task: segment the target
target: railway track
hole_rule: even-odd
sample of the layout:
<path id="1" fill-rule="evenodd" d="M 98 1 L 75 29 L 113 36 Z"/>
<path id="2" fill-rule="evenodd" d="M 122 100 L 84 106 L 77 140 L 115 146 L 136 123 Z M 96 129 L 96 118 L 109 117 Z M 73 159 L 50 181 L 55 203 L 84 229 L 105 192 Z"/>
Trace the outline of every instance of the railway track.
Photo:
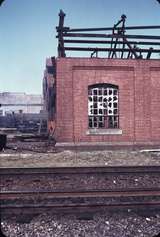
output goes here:
<path id="1" fill-rule="evenodd" d="M 21 191 L 21 192 L 34 190 L 38 192 L 47 190 L 57 192 L 66 192 L 97 191 L 108 191 L 110 190 L 115 191 L 121 188 L 130 189 L 137 189 L 138 187 L 145 188 L 151 188 L 155 189 L 160 188 L 160 166 L 152 166 L 148 167 L 142 166 L 137 166 L 132 167 L 133 166 L 128 166 L 124 167 L 66 167 L 44 168 L 0 168 L 0 189 L 3 191 Z"/>
<path id="2" fill-rule="evenodd" d="M 143 166 L 133 167 L 129 167 L 66 167 L 29 169 L 25 168 L 20 169 L 18 168 L 0 169 L 1 187 L 1 193 L 0 197 L 2 214 L 24 213 L 26 212 L 39 213 L 45 211 L 59 212 L 59 210 L 67 211 L 93 211 L 116 208 L 147 208 L 160 210 L 160 166 L 148 167 Z"/>
<path id="3" fill-rule="evenodd" d="M 89 211 L 93 211 L 117 208 L 121 209 L 132 208 L 136 209 L 142 208 L 160 211 L 160 190 L 153 191 L 153 189 L 149 190 L 138 190 L 134 191 L 129 190 L 112 192 L 71 192 L 66 193 L 46 192 L 39 192 L 41 193 L 33 192 L 1 192 L 1 211 L 2 215 L 8 214 L 19 213 L 30 213 L 34 214 L 43 212 L 49 210 L 53 212 L 64 211 L 76 211 L 81 212 L 82 210 Z"/>

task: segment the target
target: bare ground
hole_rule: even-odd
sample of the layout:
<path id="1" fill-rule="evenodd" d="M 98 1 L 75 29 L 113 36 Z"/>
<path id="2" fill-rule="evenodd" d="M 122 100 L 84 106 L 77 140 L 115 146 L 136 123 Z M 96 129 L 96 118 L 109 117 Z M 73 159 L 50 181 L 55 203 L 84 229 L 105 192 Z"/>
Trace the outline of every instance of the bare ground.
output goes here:
<path id="1" fill-rule="evenodd" d="M 6 149 L 0 153 L 0 167 L 43 167 L 76 166 L 128 166 L 141 165 L 139 166 L 148 165 L 150 166 L 155 165 L 160 165 L 160 150 L 155 151 L 135 150 L 129 150 L 125 149 L 117 150 L 91 150 L 87 151 L 82 149 L 80 150 L 73 149 L 68 151 L 66 147 L 64 151 L 63 149 L 55 149 L 54 144 L 49 144 L 45 142 L 18 142 L 16 143 L 12 143 L 8 145 L 8 149 Z"/>

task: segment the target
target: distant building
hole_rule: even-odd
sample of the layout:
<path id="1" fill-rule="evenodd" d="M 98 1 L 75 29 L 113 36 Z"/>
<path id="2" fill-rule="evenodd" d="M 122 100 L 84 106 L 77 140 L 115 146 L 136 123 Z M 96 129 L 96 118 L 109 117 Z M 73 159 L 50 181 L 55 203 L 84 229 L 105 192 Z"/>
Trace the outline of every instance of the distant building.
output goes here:
<path id="1" fill-rule="evenodd" d="M 0 112 L 0 116 L 8 114 L 17 113 L 39 113 L 42 109 L 42 96 L 40 95 L 28 94 L 19 92 L 21 93 L 13 92 L 15 93 L 9 92 L 4 92 L 0 93 L 0 105 L 1 103 Z"/>
<path id="2" fill-rule="evenodd" d="M 42 132 L 42 130 L 46 130 L 46 116 L 43 111 L 42 95 L 37 95 L 22 93 L 18 93 L 2 92 L 4 93 L 0 93 L 0 105 L 1 103 L 0 112 L 0 127 L 3 128 L 15 128 L 19 131 L 24 132 L 38 132 L 40 127 Z"/>

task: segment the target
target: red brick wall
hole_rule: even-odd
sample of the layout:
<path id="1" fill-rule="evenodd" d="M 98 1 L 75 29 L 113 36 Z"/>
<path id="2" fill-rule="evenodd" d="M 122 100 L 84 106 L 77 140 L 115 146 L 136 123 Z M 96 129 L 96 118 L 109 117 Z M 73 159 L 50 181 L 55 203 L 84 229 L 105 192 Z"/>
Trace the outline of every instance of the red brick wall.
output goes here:
<path id="1" fill-rule="evenodd" d="M 150 74 L 150 79 L 151 97 L 151 115 L 152 113 L 151 121 L 151 125 L 150 123 L 151 129 L 151 139 L 154 141 L 160 141 L 160 65 L 159 68 L 155 67 L 151 67 Z"/>
<path id="2" fill-rule="evenodd" d="M 133 60 L 86 58 L 57 58 L 57 84 L 57 121 L 56 138 L 58 142 L 113 142 L 147 143 L 156 141 L 160 143 L 160 60 Z M 98 83 L 105 83 L 114 84 L 119 86 L 119 114 L 120 128 L 122 131 L 122 135 L 86 135 L 86 131 L 88 130 L 88 85 L 95 84 Z"/>

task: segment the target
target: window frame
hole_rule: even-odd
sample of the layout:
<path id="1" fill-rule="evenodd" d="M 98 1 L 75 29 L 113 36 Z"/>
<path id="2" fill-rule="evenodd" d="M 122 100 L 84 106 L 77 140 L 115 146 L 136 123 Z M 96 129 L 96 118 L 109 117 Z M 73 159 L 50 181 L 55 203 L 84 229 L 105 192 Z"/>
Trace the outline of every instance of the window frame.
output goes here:
<path id="1" fill-rule="evenodd" d="M 119 88 L 117 85 L 105 83 L 96 83 L 98 84 L 89 85 L 88 88 L 88 129 L 87 134 L 122 134 L 122 132 L 119 128 Z M 107 108 L 106 106 L 107 115 L 105 114 L 104 103 L 104 99 L 106 99 Z M 108 105 L 108 98 L 112 99 L 111 100 L 111 108 Z M 94 108 L 92 107 L 96 107 L 98 115 L 96 117 L 96 112 L 94 115 Z M 102 116 L 98 114 L 102 108 Z M 113 123 L 109 124 L 109 121 L 112 117 L 112 122 Z M 110 108 L 111 114 L 108 114 L 108 109 Z M 98 120 L 98 116 L 100 120 L 102 118 L 102 123 Z M 102 103 L 100 103 L 99 99 L 102 98 Z M 97 92 L 95 91 L 95 96 L 94 93 L 93 94 L 95 88 L 96 90 L 97 88 Z M 94 103 L 94 96 L 97 97 Z M 95 118 L 96 123 L 92 122 Z M 115 110 L 117 110 L 117 112 L 115 115 Z M 91 117 L 93 118 L 91 123 Z M 106 92 L 106 98 L 105 95 L 104 95 Z M 116 99 L 113 97 L 116 96 Z M 111 93 L 110 97 L 109 93 Z M 115 105 L 116 103 L 116 107 L 114 107 Z M 103 123 L 103 119 L 105 120 Z M 93 113 L 93 115 L 90 114 Z M 111 91 L 113 92 L 108 92 Z M 113 101 L 116 100 L 115 102 Z"/>

